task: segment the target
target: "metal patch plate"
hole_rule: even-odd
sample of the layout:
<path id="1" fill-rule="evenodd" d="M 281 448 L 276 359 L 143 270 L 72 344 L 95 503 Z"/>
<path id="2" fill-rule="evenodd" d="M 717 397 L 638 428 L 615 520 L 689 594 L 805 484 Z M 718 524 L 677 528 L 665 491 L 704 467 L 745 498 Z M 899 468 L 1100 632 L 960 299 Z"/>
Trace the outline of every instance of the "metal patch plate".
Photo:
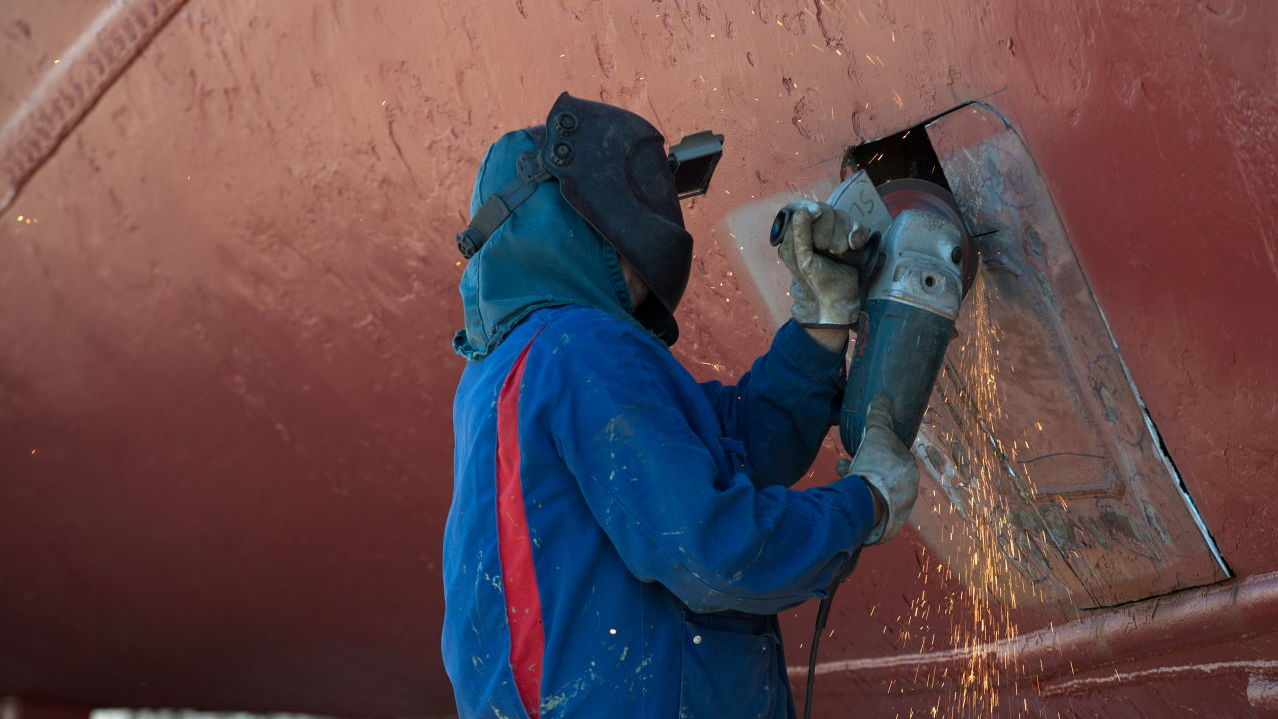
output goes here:
<path id="1" fill-rule="evenodd" d="M 981 581 L 970 572 L 1013 574 L 1019 582 L 995 581 L 1001 587 L 1017 585 L 1018 601 L 1088 608 L 1113 605 L 1225 579 L 1228 574 L 1160 442 L 1079 265 L 1041 177 L 1020 138 L 997 114 L 985 106 L 967 105 L 930 123 L 926 129 L 983 257 L 978 279 L 965 305 L 915 451 L 936 487 L 924 487 L 911 520 L 927 541 L 967 582 Z"/>

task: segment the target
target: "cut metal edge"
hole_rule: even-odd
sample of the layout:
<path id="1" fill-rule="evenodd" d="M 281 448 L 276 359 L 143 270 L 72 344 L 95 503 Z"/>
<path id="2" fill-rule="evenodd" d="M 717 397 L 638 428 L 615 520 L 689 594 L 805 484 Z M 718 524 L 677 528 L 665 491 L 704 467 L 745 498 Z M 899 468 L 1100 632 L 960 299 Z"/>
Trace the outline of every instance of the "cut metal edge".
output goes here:
<path id="1" fill-rule="evenodd" d="M 1108 338 L 1114 350 L 1129 387 L 1137 403 L 1154 446 L 1155 454 L 1164 467 L 1174 484 L 1174 488 L 1182 499 L 1218 567 L 1225 574 L 1223 581 L 1236 576 L 1224 560 L 1211 533 L 1187 488 L 1181 475 L 1170 456 L 1169 451 L 1152 419 L 1151 415 L 1127 364 L 1105 312 L 1093 293 L 1092 298 L 1108 334 Z"/>

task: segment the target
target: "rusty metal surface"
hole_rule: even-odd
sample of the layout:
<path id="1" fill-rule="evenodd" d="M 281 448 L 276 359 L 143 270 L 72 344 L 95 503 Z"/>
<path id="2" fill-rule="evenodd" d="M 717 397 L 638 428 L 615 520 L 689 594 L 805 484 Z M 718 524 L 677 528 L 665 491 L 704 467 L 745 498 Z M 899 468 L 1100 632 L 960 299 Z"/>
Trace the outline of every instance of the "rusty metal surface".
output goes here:
<path id="1" fill-rule="evenodd" d="M 460 364 L 447 349 L 460 317 L 452 236 L 462 224 L 469 185 L 483 149 L 500 131 L 534 122 L 560 89 L 619 103 L 650 116 L 669 137 L 710 126 L 729 137 L 713 189 L 686 212 L 698 245 L 676 354 L 702 378 L 729 379 L 765 346 L 772 316 L 739 256 L 749 239 L 723 219 L 751 202 L 835 179 L 843 150 L 977 98 L 998 107 L 1020 132 L 1056 205 L 1075 254 L 1171 457 L 1237 581 L 1275 571 L 1278 501 L 1273 494 L 1278 285 L 1278 67 L 1278 6 L 1261 0 L 1186 0 L 1054 5 L 928 0 L 908 4 L 855 0 L 420 3 L 403 1 L 253 4 L 190 0 L 35 171 L 0 220 L 0 626 L 0 691 L 90 704 L 157 705 L 418 717 L 451 712 L 450 691 L 438 665 L 438 538 L 450 489 L 449 402 Z M 1273 622 L 1257 620 L 1216 643 L 1116 658 L 1065 693 L 1027 696 L 1000 685 L 990 691 L 1026 701 L 1030 716 L 1262 715 L 1272 693 L 1264 668 L 1277 652 Z M 916 607 L 965 591 L 916 532 L 864 555 L 857 577 L 835 604 L 824 661 L 918 654 Z M 5 116 L 40 81 L 38 57 L 58 58 L 104 6 L 21 2 L 2 11 Z M 859 684 L 834 671 L 819 680 L 824 717 L 934 707 L 902 693 L 902 675 Z M 804 653 L 810 607 L 786 617 L 792 664 Z M 1066 618 L 1026 608 L 1013 618 L 1022 633 Z M 945 640 L 950 619 L 928 627 Z M 1157 631 L 1159 615 L 1135 620 Z M 752 240 L 766 245 L 766 220 Z"/>

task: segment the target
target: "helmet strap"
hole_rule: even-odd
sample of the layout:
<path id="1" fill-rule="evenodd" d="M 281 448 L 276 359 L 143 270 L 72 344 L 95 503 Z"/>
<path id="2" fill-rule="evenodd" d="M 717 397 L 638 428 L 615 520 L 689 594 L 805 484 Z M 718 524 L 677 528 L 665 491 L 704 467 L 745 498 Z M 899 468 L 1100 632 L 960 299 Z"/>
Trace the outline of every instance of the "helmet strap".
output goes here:
<path id="1" fill-rule="evenodd" d="M 501 224 L 509 218 L 513 211 L 531 196 L 541 182 L 551 179 L 551 175 L 546 169 L 541 158 L 541 147 L 545 142 L 546 132 L 544 125 L 523 130 L 535 141 L 536 147 L 520 154 L 516 163 L 516 177 L 496 193 L 487 198 L 472 218 L 467 227 L 456 236 L 458 249 L 464 259 L 469 259 L 477 253 Z"/>

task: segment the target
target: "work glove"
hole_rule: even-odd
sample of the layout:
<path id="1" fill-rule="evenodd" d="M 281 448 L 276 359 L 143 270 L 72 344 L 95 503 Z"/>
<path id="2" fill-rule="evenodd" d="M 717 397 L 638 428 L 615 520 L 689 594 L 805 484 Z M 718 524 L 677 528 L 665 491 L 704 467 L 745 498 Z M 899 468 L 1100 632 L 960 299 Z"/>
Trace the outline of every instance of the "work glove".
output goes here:
<path id="1" fill-rule="evenodd" d="M 852 461 L 840 460 L 838 467 L 840 476 L 860 475 L 871 487 L 881 501 L 882 513 L 879 521 L 867 537 L 864 544 L 871 545 L 886 541 L 896 534 L 904 525 L 917 497 L 919 476 L 915 458 L 893 431 L 892 401 L 889 396 L 880 393 L 870 404 L 860 444 Z"/>
<path id="2" fill-rule="evenodd" d="M 866 235 L 845 215 L 812 200 L 798 199 L 787 204 L 791 217 L 778 249 L 778 254 L 792 274 L 793 279 L 790 292 L 793 301 L 791 313 L 801 326 L 811 328 L 849 329 L 854 325 L 860 310 L 858 272 L 854 267 L 833 260 L 825 254 L 840 255 L 860 248 L 866 242 Z"/>

